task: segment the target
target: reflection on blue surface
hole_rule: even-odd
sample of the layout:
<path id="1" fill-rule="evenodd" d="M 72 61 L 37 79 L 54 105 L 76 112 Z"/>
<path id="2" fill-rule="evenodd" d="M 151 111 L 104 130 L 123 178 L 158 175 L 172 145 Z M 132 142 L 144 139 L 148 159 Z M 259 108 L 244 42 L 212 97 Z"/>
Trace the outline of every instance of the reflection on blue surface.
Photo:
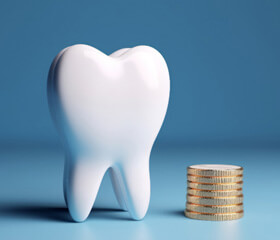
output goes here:
<path id="1" fill-rule="evenodd" d="M 33 239 L 100 239 L 227 239 L 259 239 L 276 236 L 280 233 L 278 226 L 280 209 L 278 202 L 280 178 L 278 173 L 280 166 L 279 162 L 280 150 L 266 149 L 202 149 L 164 148 L 156 147 L 151 157 L 151 175 L 152 191 L 150 208 L 147 215 L 143 221 L 132 221 L 127 212 L 119 210 L 118 206 L 113 194 L 108 177 L 104 179 L 94 209 L 86 222 L 82 223 L 75 223 L 71 222 L 63 200 L 62 185 L 63 163 L 63 153 L 60 149 L 52 148 L 24 147 L 22 148 L 6 148 L 0 152 L 0 158 L 6 161 L 0 161 L 0 239 Z M 244 190 L 245 217 L 239 220 L 224 222 L 212 222 L 187 219 L 183 214 L 185 204 L 186 184 L 186 166 L 200 163 L 214 163 L 235 164 L 244 166 L 245 171 L 244 178 L 245 183 Z"/>

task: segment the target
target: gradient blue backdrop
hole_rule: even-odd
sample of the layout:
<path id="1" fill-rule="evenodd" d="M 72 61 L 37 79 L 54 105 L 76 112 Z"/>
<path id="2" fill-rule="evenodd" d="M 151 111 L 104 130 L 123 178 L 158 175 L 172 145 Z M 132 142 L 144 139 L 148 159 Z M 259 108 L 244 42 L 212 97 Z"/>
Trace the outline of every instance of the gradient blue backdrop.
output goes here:
<path id="1" fill-rule="evenodd" d="M 17 0 L 1 1 L 0 10 L 0 199 L 0 239 L 10 240 L 27 239 L 66 239 L 70 240 L 115 239 L 143 240 L 152 239 L 206 239 L 210 240 L 265 239 L 275 239 L 279 234 L 280 194 L 279 190 L 280 148 L 280 67 L 280 1 L 276 0 L 168 0 L 71 1 L 61 0 Z M 139 222 L 131 221 L 128 213 L 119 210 L 107 174 L 104 179 L 92 212 L 86 222 L 81 224 L 72 224 L 63 198 L 63 175 L 64 153 L 50 118 L 47 105 L 46 86 L 48 70 L 52 60 L 59 51 L 67 46 L 82 42 L 94 46 L 108 54 L 120 48 L 131 47 L 142 44 L 151 45 L 160 51 L 167 61 L 171 77 L 171 98 L 166 120 L 158 138 L 158 144 L 153 149 L 150 160 L 151 172 L 151 200 L 149 210 L 144 220 Z M 241 220 L 225 222 L 207 222 L 188 219 L 183 216 L 186 198 L 186 166 L 201 163 L 217 163 L 243 165 L 244 169 L 244 200 L 245 216 Z"/>
<path id="2" fill-rule="evenodd" d="M 239 144 L 278 145 L 280 138 L 280 113 L 279 108 L 280 96 L 279 92 L 280 86 L 279 56 L 280 26 L 279 1 L 238 1 L 218 0 L 194 1 L 166 1 L 162 0 L 144 1 L 82 1 L 42 1 L 2 1 L 0 11 L 0 60 L 1 70 L 0 93 L 0 142 L 6 143 L 10 141 L 31 142 L 35 141 L 57 143 L 57 136 L 49 115 L 46 97 L 46 81 L 49 67 L 55 55 L 66 46 L 78 43 L 90 44 L 108 54 L 120 48 L 131 47 L 142 44 L 153 46 L 161 52 L 168 64 L 171 77 L 171 98 L 166 120 L 158 141 L 178 144 L 183 142 L 193 144 L 218 144 L 222 143 Z"/>

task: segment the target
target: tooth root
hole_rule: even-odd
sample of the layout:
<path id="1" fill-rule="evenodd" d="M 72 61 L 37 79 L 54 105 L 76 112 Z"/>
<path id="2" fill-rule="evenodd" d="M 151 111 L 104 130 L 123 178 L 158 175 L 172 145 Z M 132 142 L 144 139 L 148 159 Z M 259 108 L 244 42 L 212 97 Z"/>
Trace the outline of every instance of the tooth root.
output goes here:
<path id="1" fill-rule="evenodd" d="M 94 161 L 87 159 L 66 159 L 66 164 L 64 172 L 64 194 L 65 200 L 71 216 L 74 221 L 78 222 L 82 222 L 87 218 L 90 213 L 95 200 L 103 177 L 107 169 L 106 165 L 100 161 Z"/>
<path id="2" fill-rule="evenodd" d="M 149 164 L 149 158 L 143 159 L 136 158 L 134 159 L 129 159 L 129 161 L 125 161 L 125 164 L 113 168 L 113 171 L 120 180 L 120 185 L 119 189 L 121 189 L 123 198 L 126 206 L 131 216 L 135 220 L 141 220 L 145 215 L 148 209 L 150 198 L 150 187 Z"/>
<path id="3" fill-rule="evenodd" d="M 121 187 L 121 182 L 116 173 L 117 172 L 113 170 L 112 167 L 109 169 L 109 173 L 111 180 L 111 181 L 115 194 L 117 200 L 121 209 L 123 210 L 127 210 L 127 208 L 125 202 L 124 196 L 125 192 L 124 191 Z"/>

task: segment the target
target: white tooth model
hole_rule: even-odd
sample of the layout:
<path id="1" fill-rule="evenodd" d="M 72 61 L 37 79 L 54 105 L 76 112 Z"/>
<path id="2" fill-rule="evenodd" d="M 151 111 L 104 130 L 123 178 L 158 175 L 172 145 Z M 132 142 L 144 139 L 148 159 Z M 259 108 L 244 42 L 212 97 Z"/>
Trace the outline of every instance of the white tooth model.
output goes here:
<path id="1" fill-rule="evenodd" d="M 133 219 L 140 220 L 145 216 L 149 205 L 150 191 L 149 158 L 153 144 L 162 125 L 167 109 L 169 99 L 170 83 L 168 70 L 165 60 L 157 50 L 147 46 L 139 46 L 132 48 L 119 50 L 108 56 L 91 46 L 79 44 L 66 48 L 57 55 L 50 68 L 48 80 L 48 97 L 51 114 L 64 143 L 66 159 L 64 173 L 64 192 L 65 200 L 73 220 L 79 222 L 83 221 L 88 217 L 97 195 L 104 174 L 109 169 L 113 186 L 120 205 L 128 211 Z"/>

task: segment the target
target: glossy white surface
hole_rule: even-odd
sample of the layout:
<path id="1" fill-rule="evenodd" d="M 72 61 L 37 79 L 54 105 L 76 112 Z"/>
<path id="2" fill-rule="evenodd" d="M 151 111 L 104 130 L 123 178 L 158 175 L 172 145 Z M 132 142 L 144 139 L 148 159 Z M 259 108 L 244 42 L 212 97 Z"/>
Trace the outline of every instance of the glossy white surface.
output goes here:
<path id="1" fill-rule="evenodd" d="M 144 217 L 148 208 L 150 196 L 150 186 L 149 161 L 151 149 L 163 122 L 167 109 L 169 98 L 170 83 L 168 69 L 164 59 L 159 52 L 149 46 L 140 46 L 129 49 L 122 49 L 108 56 L 94 48 L 86 45 L 74 45 L 61 51 L 54 60 L 49 72 L 48 87 L 48 96 L 50 109 L 55 123 L 64 143 L 66 157 L 64 175 L 64 189 L 65 199 L 71 215 L 75 221 L 84 221 L 90 213 L 103 177 L 107 169 L 110 168 L 111 177 L 117 198 L 121 206 L 129 211 L 132 218 L 138 220 Z"/>

